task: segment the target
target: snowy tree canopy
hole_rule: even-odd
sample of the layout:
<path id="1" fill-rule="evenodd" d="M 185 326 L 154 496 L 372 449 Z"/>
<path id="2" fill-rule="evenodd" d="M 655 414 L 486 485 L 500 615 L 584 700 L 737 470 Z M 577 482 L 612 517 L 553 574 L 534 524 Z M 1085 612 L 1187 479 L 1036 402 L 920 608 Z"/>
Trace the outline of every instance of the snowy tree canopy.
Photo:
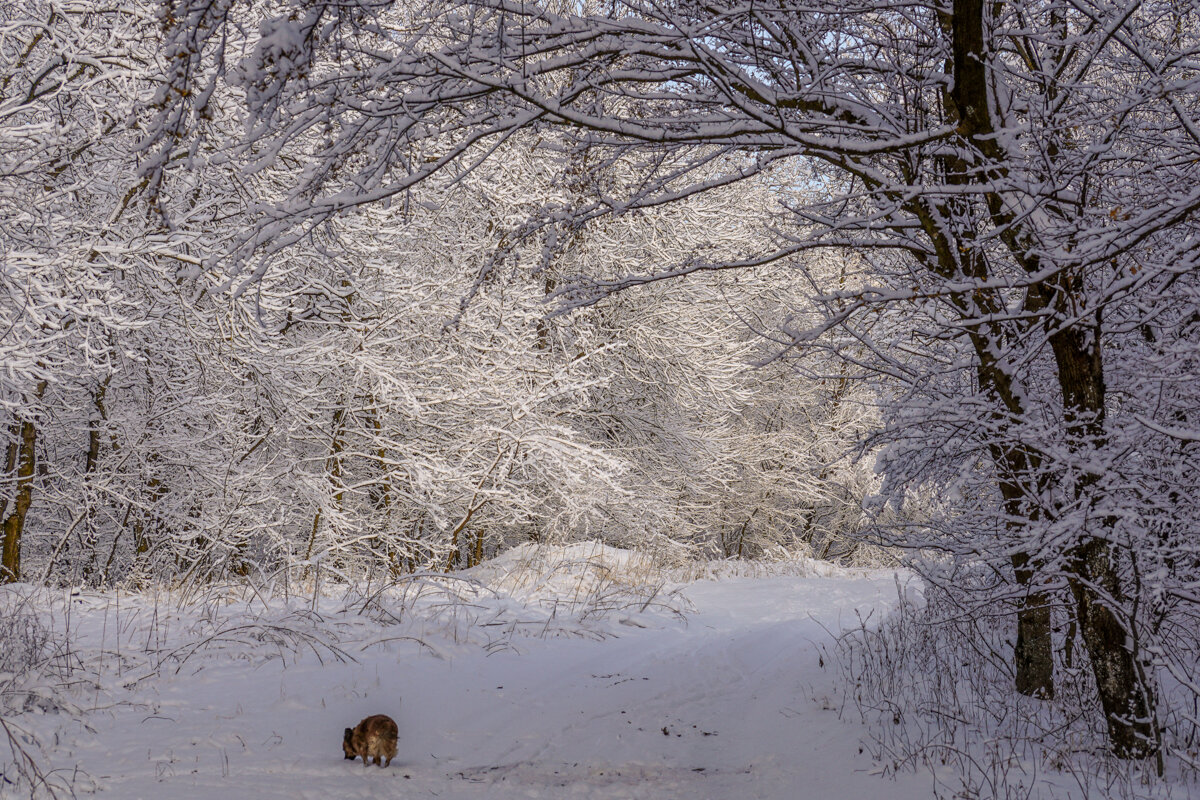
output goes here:
<path id="1" fill-rule="evenodd" d="M 258 278 L 281 249 L 348 207 L 395 198 L 448 169 L 472 169 L 518 133 L 564 131 L 599 164 L 618 165 L 629 177 L 535 211 L 524 231 L 543 231 L 636 213 L 782 173 L 777 198 L 758 209 L 774 226 L 771 241 L 733 253 L 695 253 L 619 273 L 585 269 L 555 289 L 568 305 L 587 303 L 623 288 L 702 271 L 786 263 L 812 250 L 852 251 L 863 266 L 837 283 L 812 276 L 824 316 L 789 328 L 797 352 L 831 351 L 884 383 L 893 401 L 879 443 L 888 491 L 897 499 L 921 485 L 947 492 L 946 513 L 902 544 L 933 547 L 992 564 L 1021 605 L 1015 659 L 1017 687 L 1030 694 L 1052 695 L 1051 607 L 1067 601 L 1091 661 L 1115 750 L 1135 756 L 1158 750 L 1151 685 L 1142 665 L 1170 649 L 1141 639 L 1169 616 L 1194 612 L 1194 527 L 1188 512 L 1195 485 L 1166 456 L 1195 440 L 1192 393 L 1180 392 L 1179 353 L 1193 347 L 1198 145 L 1195 11 L 1173 4 L 1058 2 L 916 4 L 604 4 L 576 6 L 472 0 L 424 7 L 310 5 L 268 16 L 257 41 L 231 57 L 224 49 L 223 16 L 247 9 L 173 4 L 170 41 L 180 67 L 160 95 L 149 139 L 160 154 L 201 135 L 185 121 L 223 75 L 245 89 L 249 114 L 242 147 L 306 164 L 240 242 L 230 261 L 241 283 Z M 150 175 L 170 171 L 161 155 Z"/>
<path id="2" fill-rule="evenodd" d="M 174 23 L 149 8 L 102 9 L 83 3 L 9 9 L 2 30 L 4 203 L 3 408 L 7 415 L 4 577 L 99 584 L 177 579 L 189 584 L 289 569 L 331 569 L 345 578 L 378 568 L 394 575 L 467 566 L 517 543 L 594 537 L 672 554 L 746 555 L 807 543 L 837 554 L 855 546 L 843 535 L 863 526 L 862 499 L 878 485 L 867 464 L 853 464 L 852 445 L 875 417 L 851 396 L 784 367 L 750 369 L 771 354 L 744 323 L 749 316 L 772 320 L 806 306 L 802 294 L 766 271 L 752 280 L 698 283 L 682 294 L 655 290 L 568 318 L 546 318 L 547 301 L 570 275 L 592 268 L 616 275 L 689 252 L 730 254 L 764 245 L 773 235 L 754 211 L 773 191 L 769 182 L 619 219 L 540 219 L 544 210 L 585 201 L 596 188 L 637 179 L 633 164 L 596 162 L 567 135 L 515 135 L 494 144 L 495 160 L 468 170 L 453 166 L 387 204 L 359 204 L 292 239 L 282 237 L 252 277 L 240 273 L 236 255 L 263 217 L 305 207 L 293 181 L 312 170 L 293 155 L 248 143 L 248 104 L 266 101 L 242 60 L 226 78 L 224 57 L 280 59 L 300 52 L 292 19 L 266 19 L 263 7 L 213 7 L 226 27 L 198 23 L 197 37 L 223 36 L 217 64 L 187 61 L 164 36 Z M 204 89 L 164 90 L 163 76 L 178 68 L 203 72 Z"/>
<path id="3" fill-rule="evenodd" d="M 1077 637 L 1112 751 L 1123 759 L 1185 754 L 1198 723 L 1177 698 L 1200 695 L 1197 364 L 1200 179 L 1200 19 L 1189 4 L 1073 0 L 763 3 L 283 2 L 168 0 L 154 7 L 37 3 L 0 12 L 0 252 L 3 268 L 0 405 L 7 418 L 3 576 L 74 581 L 212 580 L 276 569 L 339 574 L 460 568 L 521 541 L 591 537 L 673 553 L 743 555 L 783 544 L 839 553 L 865 542 L 899 549 L 968 613 L 1002 612 L 1013 622 L 1011 672 L 1016 691 L 1049 701 L 1073 666 Z"/>

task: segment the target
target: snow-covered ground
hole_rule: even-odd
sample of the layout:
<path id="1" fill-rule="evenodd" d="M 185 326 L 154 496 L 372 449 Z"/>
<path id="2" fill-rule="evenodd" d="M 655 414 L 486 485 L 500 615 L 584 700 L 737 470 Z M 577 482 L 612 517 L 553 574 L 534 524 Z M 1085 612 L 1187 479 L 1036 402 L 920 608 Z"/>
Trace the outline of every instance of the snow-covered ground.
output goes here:
<path id="1" fill-rule="evenodd" d="M 558 553 L 555 564 L 527 550 L 518 581 L 513 558 L 475 570 L 472 581 L 430 579 L 378 594 L 312 598 L 255 597 L 232 603 L 134 595 L 81 595 L 71 598 L 72 652 L 102 675 L 96 685 L 78 685 L 70 696 L 82 713 L 25 713 L 15 720 L 42 740 L 49 766 L 79 791 L 122 800 L 192 798 L 619 798 L 688 799 L 929 798 L 929 776 L 879 777 L 858 745 L 863 729 L 839 718 L 834 669 L 826 651 L 832 632 L 857 622 L 856 612 L 878 615 L 897 599 L 897 583 L 892 572 L 847 572 L 801 564 L 788 575 L 700 580 L 680 585 L 625 584 L 623 576 L 640 572 L 627 555 Z M 341 730 L 374 713 L 389 713 L 400 725 L 399 753 L 388 769 L 342 759 Z M 55 625 L 68 624 L 61 606 Z"/>

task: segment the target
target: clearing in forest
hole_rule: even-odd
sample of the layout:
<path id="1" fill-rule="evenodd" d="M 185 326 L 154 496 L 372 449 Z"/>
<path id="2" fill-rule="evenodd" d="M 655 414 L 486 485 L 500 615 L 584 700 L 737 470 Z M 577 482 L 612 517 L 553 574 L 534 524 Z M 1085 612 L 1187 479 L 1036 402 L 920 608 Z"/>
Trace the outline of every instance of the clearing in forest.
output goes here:
<path id="1" fill-rule="evenodd" d="M 860 746 L 863 729 L 844 714 L 831 652 L 832 633 L 896 604 L 897 580 L 891 571 L 845 571 L 815 562 L 795 562 L 768 574 L 659 584 L 627 554 L 598 547 L 552 551 L 523 550 L 461 576 L 425 576 L 392 585 L 296 595 L 277 586 L 235 596 L 227 590 L 191 598 L 161 594 L 36 592 L 25 607 L 70 642 L 73 682 L 30 695 L 27 712 L 8 719 L 42 742 L 41 764 L 54 783 L 112 798 L 473 798 L 890 798 L 929 798 L 929 777 L 882 778 Z M 391 715 L 400 725 L 399 753 L 386 770 L 342 759 L 342 730 L 375 712 Z"/>

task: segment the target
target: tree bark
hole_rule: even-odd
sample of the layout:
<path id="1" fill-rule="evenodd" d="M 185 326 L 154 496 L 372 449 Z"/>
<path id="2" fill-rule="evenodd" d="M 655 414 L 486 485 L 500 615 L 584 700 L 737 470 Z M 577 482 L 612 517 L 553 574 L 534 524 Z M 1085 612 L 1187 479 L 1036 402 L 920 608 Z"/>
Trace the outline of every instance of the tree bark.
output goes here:
<path id="1" fill-rule="evenodd" d="M 944 68 L 955 80 L 942 97 L 947 118 L 986 160 L 995 162 L 1000 156 L 993 142 L 987 78 L 985 31 L 985 6 L 982 0 L 953 0 L 953 14 L 941 17 L 942 31 L 951 39 L 952 53 Z M 1007 430 L 1011 420 L 1023 419 L 1028 414 L 1008 368 L 997 357 L 1022 330 L 1020 322 L 1008 321 L 1003 298 L 992 288 L 979 288 L 970 294 L 951 298 L 965 321 L 976 359 L 977 386 L 997 405 L 991 416 L 997 431 Z M 1038 588 L 1037 564 L 1028 552 L 1018 551 L 1011 556 L 1014 577 L 1023 594 L 1017 609 L 1017 631 L 1014 652 L 1015 689 L 1024 695 L 1053 698 L 1054 690 L 1050 597 Z M 940 201 L 917 200 L 910 207 L 935 247 L 935 261 L 930 266 L 937 275 L 952 280 L 964 275 L 983 284 L 991 276 L 985 248 L 977 241 L 975 215 L 969 203 L 961 197 Z M 1040 454 L 999 434 L 989 449 L 1013 540 L 1020 540 L 1028 524 L 1041 519 L 1043 510 L 1039 505 L 1046 482 Z M 938 158 L 948 183 L 969 189 L 983 177 L 978 163 L 954 152 Z"/>
<path id="2" fill-rule="evenodd" d="M 1013 332 L 991 323 L 967 323 L 968 334 L 975 353 L 977 386 L 994 404 L 991 421 L 997 433 L 989 449 L 1007 518 L 1007 527 L 1014 540 L 1020 540 L 1029 524 L 1043 518 L 1040 498 L 1044 497 L 1047 480 L 1040 453 L 1025 445 L 1001 436 L 1013 420 L 1025 419 L 1027 412 L 1012 376 L 997 359 L 996 353 L 1004 350 Z M 1054 696 L 1053 651 L 1049 597 L 1037 588 L 1037 566 L 1028 552 L 1018 551 L 1011 556 L 1015 580 L 1024 593 L 1017 609 L 1017 632 L 1014 659 L 1015 687 L 1020 693 L 1049 699 Z M 919 202 L 912 207 L 935 246 L 937 260 L 932 269 L 947 278 L 960 272 L 980 281 L 988 279 L 988 266 L 980 248 L 970 239 L 951 240 L 935 219 L 955 217 L 952 206 L 923 207 Z M 965 320 L 1004 318 L 1002 299 L 991 289 L 982 289 L 953 300 Z M 966 165 L 949 163 L 947 172 L 958 172 L 966 183 Z"/>
<path id="3" fill-rule="evenodd" d="M 1149 693 L 1140 676 L 1128 633 L 1112 608 L 1122 600 L 1119 578 L 1112 562 L 1110 547 L 1102 537 L 1085 536 L 1075 549 L 1073 563 L 1067 568 L 1080 630 L 1091 661 L 1113 751 L 1121 757 L 1141 757 L 1155 752 Z M 1105 390 L 1098 315 L 1080 314 L 1084 290 L 1082 278 L 1063 268 L 1050 282 L 1031 287 L 1026 310 L 1050 312 L 1043 317 L 1055 357 L 1058 381 L 1062 394 L 1068 446 L 1073 453 L 1094 452 L 1104 445 Z M 953 0 L 953 102 L 959 117 L 959 131 L 983 158 L 974 173 L 981 180 L 1005 173 L 1005 154 L 994 133 L 988 83 L 986 35 L 987 7 L 982 0 Z M 1018 669 L 1043 669 L 1042 660 L 1049 657 L 1048 633 L 1049 612 L 1036 602 L 1036 592 L 1028 594 L 1020 615 L 1016 659 Z M 1012 218 L 998 195 L 988 192 L 989 211 L 1011 253 L 1029 274 L 1036 274 L 1044 265 L 1026 243 L 1038 240 L 1026 227 L 1030 223 Z M 1085 472 L 1075 484 L 1072 502 L 1086 508 L 1097 477 Z M 1028 560 L 1018 554 L 1013 563 L 1019 574 L 1030 568 Z M 1035 675 L 1028 672 L 1018 676 L 1019 687 L 1029 680 L 1036 684 Z M 1084 324 L 1091 317 L 1095 327 Z"/>
<path id="4" fill-rule="evenodd" d="M 1159 748 L 1153 725 L 1152 701 L 1139 673 L 1134 654 L 1129 646 L 1130 634 L 1108 603 L 1120 603 L 1122 598 L 1117 574 L 1113 568 L 1110 547 L 1101 539 L 1093 538 L 1084 542 L 1077 550 L 1074 568 L 1075 576 L 1070 583 L 1075 602 L 1079 628 L 1088 655 L 1107 725 L 1111 748 L 1117 756 L 1125 758 L 1143 758 L 1154 754 Z"/>
<path id="5" fill-rule="evenodd" d="M 1011 558 L 1017 583 L 1026 590 L 1018 608 L 1016 641 L 1014 651 L 1015 686 L 1018 692 L 1030 696 L 1048 699 L 1054 696 L 1053 667 L 1053 652 L 1051 632 L 1051 609 L 1048 595 L 1033 588 L 1034 571 L 1029 568 L 1029 556 L 1025 553 L 1018 553 Z"/>
<path id="6" fill-rule="evenodd" d="M 8 473 L 14 479 L 14 494 L 9 504 L 5 506 L 6 514 L 0 526 L 3 532 L 3 544 L 0 556 L 0 583 L 12 583 L 21 579 L 20 555 L 22 534 L 28 510 L 32 502 L 33 484 L 36 462 L 37 427 L 31 418 L 14 419 L 13 429 L 17 439 L 9 444 L 7 461 Z M 44 383 L 39 385 L 38 393 L 39 398 L 45 387 Z"/>
<path id="7" fill-rule="evenodd" d="M 1054 697 L 1053 656 L 1050 597 L 1038 588 L 1038 565 L 1027 551 L 1017 551 L 1010 557 L 1016 582 L 1023 592 L 1017 611 L 1017 632 L 1014 649 L 1015 688 L 1022 694 L 1047 699 Z M 1042 509 L 1031 499 L 1043 497 L 1046 479 L 1040 454 L 1010 443 L 1004 446 L 997 444 L 991 447 L 993 464 L 998 473 L 1000 490 L 1008 520 L 1006 524 L 1014 539 L 1020 539 L 1025 527 L 1042 519 Z M 976 342 L 980 386 L 996 394 L 1008 412 L 1016 417 L 1022 416 L 1025 412 L 1008 379 L 990 357 L 989 351 Z M 1003 414 L 995 414 L 994 423 L 1001 427 L 1007 424 Z"/>
<path id="8" fill-rule="evenodd" d="M 1074 549 L 1070 582 L 1080 634 L 1087 650 L 1107 726 L 1111 747 L 1116 755 L 1127 758 L 1147 757 L 1157 752 L 1159 745 L 1155 732 L 1153 700 L 1138 667 L 1131 634 L 1116 612 L 1125 599 L 1113 558 L 1113 549 L 1104 536 L 1084 536 Z M 1098 320 L 1090 330 L 1079 322 L 1051 334 L 1050 341 L 1055 356 L 1070 444 L 1076 452 L 1095 450 L 1105 444 L 1105 386 Z M 1077 293 L 1079 280 L 1064 272 L 1053 287 L 1045 287 L 1060 306 Z M 1085 461 L 1076 488 L 1076 501 L 1086 507 L 1099 478 Z M 1101 517 L 1098 524 L 1110 529 L 1113 521 Z M 1060 308 L 1054 318 L 1061 319 L 1068 310 Z"/>

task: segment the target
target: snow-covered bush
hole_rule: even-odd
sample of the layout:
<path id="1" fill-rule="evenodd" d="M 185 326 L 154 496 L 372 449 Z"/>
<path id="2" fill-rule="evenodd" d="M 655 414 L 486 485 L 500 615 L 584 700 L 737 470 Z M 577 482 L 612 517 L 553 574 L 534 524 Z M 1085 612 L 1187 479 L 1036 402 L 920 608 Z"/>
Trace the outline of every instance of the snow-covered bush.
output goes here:
<path id="1" fill-rule="evenodd" d="M 987 587 L 993 580 L 986 571 L 958 572 L 952 589 L 927 581 L 919 594 L 901 591 L 897 610 L 882 619 L 863 619 L 840 637 L 834 652 L 842 674 L 845 697 L 841 713 L 868 723 L 870 753 L 887 774 L 926 769 L 933 775 L 936 798 L 997 798 L 1019 800 L 1047 796 L 1133 798 L 1162 797 L 1152 777 L 1164 768 L 1172 780 L 1196 788 L 1195 753 L 1200 726 L 1179 702 L 1172 703 L 1161 720 L 1167 761 L 1151 759 L 1133 763 L 1116 758 L 1107 748 L 1105 722 L 1069 608 L 1053 609 L 1053 624 L 1063 637 L 1064 647 L 1054 653 L 1057 682 L 1053 698 L 1034 698 L 1013 693 L 1011 610 L 997 606 Z M 978 593 L 976 601 L 963 590 L 973 587 Z"/>

